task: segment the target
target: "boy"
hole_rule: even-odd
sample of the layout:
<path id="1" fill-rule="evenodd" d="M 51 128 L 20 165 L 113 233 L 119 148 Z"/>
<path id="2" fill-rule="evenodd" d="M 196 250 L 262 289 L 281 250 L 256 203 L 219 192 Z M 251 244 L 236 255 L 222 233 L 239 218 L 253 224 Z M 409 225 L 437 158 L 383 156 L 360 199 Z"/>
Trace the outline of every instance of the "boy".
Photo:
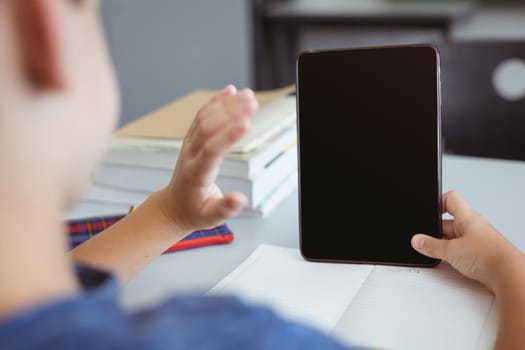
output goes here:
<path id="1" fill-rule="evenodd" d="M 0 0 L 0 162 L 3 166 L 0 181 L 0 348 L 5 349 L 264 349 L 344 349 L 343 345 L 316 330 L 278 318 L 271 310 L 246 306 L 234 298 L 220 297 L 182 296 L 171 299 L 161 307 L 130 314 L 118 308 L 117 283 L 125 283 L 149 262 L 175 242 L 194 230 L 214 226 L 237 214 L 247 201 L 241 193 L 222 194 L 214 182 L 222 156 L 249 128 L 249 116 L 258 108 L 252 90 L 237 91 L 232 85 L 227 87 L 201 108 L 185 139 L 171 182 L 154 194 L 133 213 L 69 254 L 65 254 L 67 242 L 62 220 L 64 212 L 79 200 L 108 143 L 118 116 L 117 91 L 98 17 L 98 1 L 92 0 Z M 444 210 L 455 217 L 443 223 L 444 241 L 419 234 L 414 236 L 412 244 L 420 253 L 446 260 L 466 276 L 479 280 L 495 293 L 499 306 L 501 320 L 497 349 L 522 348 L 525 340 L 520 328 L 525 322 L 525 257 L 476 212 L 455 191 L 444 195 Z"/>

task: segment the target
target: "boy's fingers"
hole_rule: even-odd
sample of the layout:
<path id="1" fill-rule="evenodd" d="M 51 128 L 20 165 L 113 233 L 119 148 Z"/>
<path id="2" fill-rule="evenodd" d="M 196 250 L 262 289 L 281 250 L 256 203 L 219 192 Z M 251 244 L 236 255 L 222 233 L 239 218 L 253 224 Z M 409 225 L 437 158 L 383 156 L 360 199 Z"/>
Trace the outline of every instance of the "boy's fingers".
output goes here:
<path id="1" fill-rule="evenodd" d="M 235 86 L 230 84 L 224 88 L 220 91 L 215 94 L 208 102 L 201 106 L 196 115 L 195 119 L 201 118 L 204 113 L 211 108 L 214 103 L 215 103 L 221 98 L 225 96 L 231 96 L 236 94 L 237 90 Z M 191 138 L 199 124 L 194 120 L 190 126 L 186 134 L 185 141 L 188 142 Z"/>
<path id="2" fill-rule="evenodd" d="M 238 100 L 243 110 L 243 112 L 249 115 L 253 113 L 257 110 L 258 106 L 258 102 L 252 89 L 247 88 L 242 90 L 241 90 L 238 95 Z"/>
<path id="3" fill-rule="evenodd" d="M 252 114 L 257 108 L 257 101 L 254 92 L 250 89 L 247 88 L 240 91 L 234 96 L 229 96 L 221 100 L 224 106 L 226 113 L 232 116 L 246 116 Z"/>
<path id="4" fill-rule="evenodd" d="M 229 84 L 215 95 L 215 96 L 212 97 L 211 102 L 214 102 L 222 96 L 229 95 L 235 95 L 237 92 L 237 90 L 235 86 L 231 84 Z"/>
<path id="5" fill-rule="evenodd" d="M 191 163 L 191 170 L 186 169 L 192 174 L 191 180 L 201 186 L 207 185 L 214 181 L 219 167 L 222 161 L 222 158 L 229 148 L 246 133 L 249 127 L 249 120 L 245 118 L 236 123 L 232 123 L 226 127 L 226 130 L 216 134 L 203 144 L 198 146 L 194 145 L 189 145 L 196 148 L 190 151 L 196 153 L 195 157 Z"/>
<path id="6" fill-rule="evenodd" d="M 206 139 L 221 131 L 222 127 L 227 126 L 228 123 L 236 123 L 239 119 L 246 118 L 253 112 L 256 107 L 256 102 L 253 96 L 253 92 L 241 92 L 235 96 L 229 96 L 226 98 L 222 99 L 224 106 L 218 106 L 207 113 L 212 114 L 202 119 L 200 127 L 195 138 Z M 242 104 L 246 104 L 245 108 Z"/>
<path id="7" fill-rule="evenodd" d="M 464 217 L 470 213 L 472 209 L 469 205 L 458 192 L 454 191 L 449 191 L 443 195 L 442 200 L 442 213 L 449 213 L 455 217 L 457 216 Z"/>
<path id="8" fill-rule="evenodd" d="M 446 260 L 446 251 L 449 241 L 432 237 L 427 235 L 417 234 L 412 237 L 411 244 L 414 249 L 418 252 L 426 256 L 433 258 Z"/>
<path id="9" fill-rule="evenodd" d="M 238 214 L 247 203 L 247 200 L 244 194 L 236 192 L 232 192 L 227 194 L 223 197 L 219 199 L 210 199 L 206 206 L 204 210 L 204 216 L 210 221 L 212 226 L 216 226 L 218 222 L 221 222 Z"/>
<path id="10" fill-rule="evenodd" d="M 443 237 L 449 239 L 456 238 L 456 234 L 454 226 L 454 220 L 452 219 L 443 219 L 442 222 L 442 229 Z"/>
<path id="11" fill-rule="evenodd" d="M 245 89 L 235 95 L 227 96 L 223 96 L 200 110 L 195 120 L 192 124 L 185 139 L 186 143 L 191 147 L 192 153 L 198 151 L 202 143 L 205 142 L 216 134 L 222 132 L 223 128 L 227 128 L 229 123 L 235 123 L 240 119 L 246 118 L 254 112 L 257 108 L 257 102 L 255 99 L 253 91 L 249 89 Z"/>
<path id="12" fill-rule="evenodd" d="M 249 119 L 243 118 L 227 126 L 223 132 L 217 133 L 213 136 L 205 143 L 202 145 L 198 151 L 194 172 L 198 174 L 205 174 L 213 170 L 217 163 L 233 144 L 241 138 L 249 129 Z"/>

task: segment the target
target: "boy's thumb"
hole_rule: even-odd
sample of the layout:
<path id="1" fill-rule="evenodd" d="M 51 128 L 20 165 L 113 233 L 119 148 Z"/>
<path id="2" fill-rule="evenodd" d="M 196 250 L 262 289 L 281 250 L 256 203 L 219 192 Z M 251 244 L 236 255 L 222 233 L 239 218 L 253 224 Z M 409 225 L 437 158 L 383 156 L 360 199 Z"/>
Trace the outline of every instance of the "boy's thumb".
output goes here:
<path id="1" fill-rule="evenodd" d="M 438 239 L 427 235 L 421 234 L 417 234 L 412 237 L 411 242 L 412 247 L 418 252 L 429 257 L 440 259 L 444 259 L 446 245 L 448 242 L 442 239 Z"/>

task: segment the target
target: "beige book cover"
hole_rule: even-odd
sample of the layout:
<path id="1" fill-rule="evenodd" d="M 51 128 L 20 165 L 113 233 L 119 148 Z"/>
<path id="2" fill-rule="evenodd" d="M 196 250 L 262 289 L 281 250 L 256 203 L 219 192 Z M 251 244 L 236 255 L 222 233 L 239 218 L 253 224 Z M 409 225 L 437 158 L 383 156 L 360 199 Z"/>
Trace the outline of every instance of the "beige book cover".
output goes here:
<path id="1" fill-rule="evenodd" d="M 181 140 L 184 136 L 189 128 L 198 111 L 212 97 L 219 91 L 213 90 L 196 90 L 162 107 L 119 128 L 116 132 L 116 137 L 141 138 L 147 138 L 171 140 Z M 272 90 L 256 91 L 255 94 L 260 106 L 264 106 L 276 98 L 287 94 L 294 91 L 295 87 L 292 85 Z"/>

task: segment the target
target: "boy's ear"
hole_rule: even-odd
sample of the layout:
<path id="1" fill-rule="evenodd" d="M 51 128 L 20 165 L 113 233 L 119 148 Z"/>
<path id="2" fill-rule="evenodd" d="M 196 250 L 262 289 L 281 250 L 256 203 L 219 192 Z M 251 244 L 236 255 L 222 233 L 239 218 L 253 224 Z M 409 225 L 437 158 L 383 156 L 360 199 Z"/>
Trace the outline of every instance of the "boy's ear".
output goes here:
<path id="1" fill-rule="evenodd" d="M 61 58 L 61 40 L 60 25 L 62 6 L 61 1 L 57 0 L 13 0 L 12 4 L 14 11 L 15 28 L 18 38 L 19 56 L 22 60 L 23 68 L 29 83 L 36 88 L 41 89 L 62 90 L 65 86 L 64 68 Z"/>

